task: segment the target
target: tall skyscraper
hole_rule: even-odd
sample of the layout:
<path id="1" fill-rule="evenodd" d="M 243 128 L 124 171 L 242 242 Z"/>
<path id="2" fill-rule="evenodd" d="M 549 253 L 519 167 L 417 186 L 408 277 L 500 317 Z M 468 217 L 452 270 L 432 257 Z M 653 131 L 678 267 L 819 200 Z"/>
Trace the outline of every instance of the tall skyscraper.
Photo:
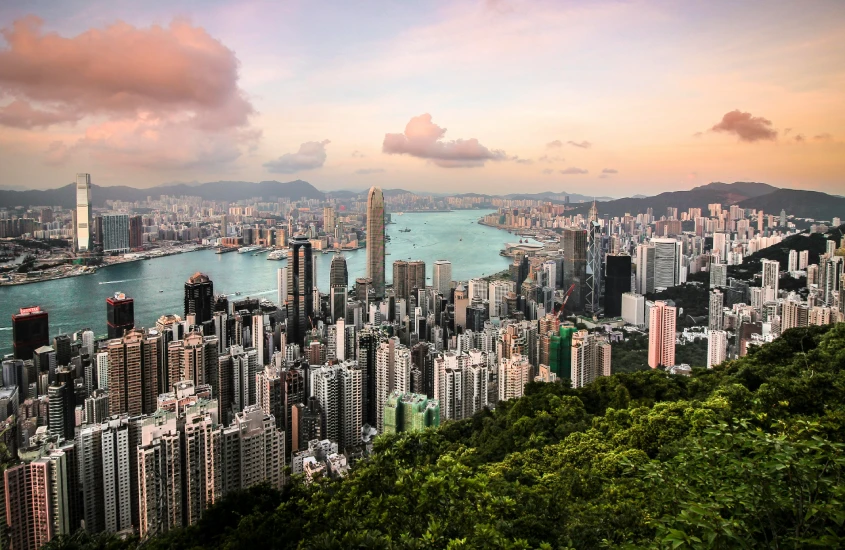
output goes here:
<path id="1" fill-rule="evenodd" d="M 681 242 L 674 239 L 664 238 L 653 238 L 650 243 L 655 247 L 654 258 L 654 286 L 657 288 L 669 288 L 680 284 Z"/>
<path id="2" fill-rule="evenodd" d="M 677 312 L 675 306 L 668 306 L 664 301 L 656 301 L 649 311 L 649 350 L 648 363 L 651 368 L 655 368 L 659 366 L 670 367 L 675 365 L 675 336 Z"/>
<path id="3" fill-rule="evenodd" d="M 367 262 L 367 277 L 372 279 L 372 286 L 377 297 L 383 298 L 385 294 L 385 223 L 384 200 L 382 190 L 377 187 L 371 187 L 368 193 L 367 206 L 367 248 L 366 252 Z"/>
<path id="4" fill-rule="evenodd" d="M 575 283 L 575 287 L 566 305 L 574 311 L 580 311 L 584 309 L 587 290 L 587 231 L 574 228 L 564 228 L 562 241 L 564 253 L 563 276 L 565 289 Z"/>
<path id="5" fill-rule="evenodd" d="M 287 300 L 287 311 L 288 315 L 287 326 L 287 342 L 304 348 L 304 339 L 311 324 L 310 319 L 314 306 L 313 300 L 314 296 L 313 289 L 314 285 L 312 249 L 310 241 L 304 236 L 295 236 L 289 241 L 288 263 L 287 268 L 288 272 L 287 287 L 288 291 Z"/>
<path id="6" fill-rule="evenodd" d="M 35 350 L 49 344 L 49 330 L 48 313 L 37 306 L 19 308 L 19 313 L 12 315 L 13 343 L 15 359 L 23 360 L 32 359 Z"/>
<path id="7" fill-rule="evenodd" d="M 762 275 L 763 301 L 766 302 L 777 300 L 779 288 L 779 271 L 780 265 L 778 261 L 774 260 L 762 259 Z"/>
<path id="8" fill-rule="evenodd" d="M 708 333 L 708 359 L 707 368 L 712 368 L 722 363 L 726 359 L 727 333 L 722 330 L 710 330 Z"/>
<path id="9" fill-rule="evenodd" d="M 143 245 L 143 236 L 144 232 L 143 225 L 143 220 L 142 216 L 133 216 L 129 218 L 129 245 L 131 249 L 137 249 Z"/>
<path id="10" fill-rule="evenodd" d="M 426 269 L 425 262 L 421 260 L 412 260 L 408 262 L 408 276 L 407 283 L 408 295 L 415 293 L 415 289 L 424 289 L 426 286 Z"/>
<path id="11" fill-rule="evenodd" d="M 91 189 L 90 174 L 84 173 L 78 173 L 76 176 L 76 197 L 75 226 L 76 252 L 89 252 L 93 246 L 92 239 L 92 220 Z"/>
<path id="12" fill-rule="evenodd" d="M 654 292 L 654 276 L 655 274 L 654 269 L 655 249 L 654 245 L 648 244 L 641 244 L 637 246 L 636 288 L 637 293 L 643 295 Z"/>
<path id="13" fill-rule="evenodd" d="M 581 330 L 572 335 L 571 368 L 571 382 L 573 388 L 579 388 L 593 382 L 600 376 L 611 376 L 611 347 L 606 338 L 596 334 L 592 334 L 585 330 Z"/>
<path id="14" fill-rule="evenodd" d="M 287 267 L 277 268 L 277 305 L 281 308 L 283 307 L 286 301 L 288 292 L 287 285 L 287 281 L 288 277 L 287 272 Z"/>
<path id="15" fill-rule="evenodd" d="M 110 415 L 126 413 L 131 415 L 152 414 L 157 408 L 159 348 L 161 341 L 157 331 L 145 332 L 139 329 L 133 329 L 126 332 L 121 339 L 112 340 L 108 345 L 108 382 Z"/>
<path id="16" fill-rule="evenodd" d="M 336 253 L 332 259 L 330 269 L 330 287 L 337 286 L 348 286 L 348 271 L 346 259 L 344 255 L 340 253 Z"/>
<path id="17" fill-rule="evenodd" d="M 410 294 L 408 287 L 408 262 L 404 260 L 397 260 L 393 262 L 393 289 L 397 299 L 408 299 Z"/>
<path id="18" fill-rule="evenodd" d="M 727 264 L 723 263 L 715 263 L 711 260 L 709 276 L 710 282 L 710 288 L 723 287 L 727 285 Z"/>
<path id="19" fill-rule="evenodd" d="M 601 226 L 598 220 L 598 215 L 595 201 L 594 201 L 589 213 L 587 236 L 586 294 L 585 299 L 585 309 L 589 312 L 595 315 L 599 313 L 601 308 L 602 274 L 602 269 L 601 262 L 602 258 L 601 235 Z"/>
<path id="20" fill-rule="evenodd" d="M 501 358 L 499 365 L 498 379 L 499 389 L 499 400 L 504 401 L 522 397 L 524 392 L 524 387 L 530 380 L 530 376 L 531 366 L 526 358 L 519 354 L 515 354 L 510 358 Z"/>
<path id="21" fill-rule="evenodd" d="M 211 321 L 214 310 L 214 303 L 213 284 L 207 275 L 196 272 L 185 282 L 185 290 L 184 311 L 186 319 L 189 314 L 195 315 L 195 323 L 198 325 Z"/>
<path id="22" fill-rule="evenodd" d="M 715 289 L 710 292 L 709 303 L 709 318 L 708 327 L 711 331 L 714 330 L 718 331 L 723 330 L 724 324 L 724 317 L 723 313 L 724 301 L 724 295 L 719 289 Z"/>
<path id="23" fill-rule="evenodd" d="M 622 311 L 622 295 L 627 292 L 631 292 L 631 277 L 632 271 L 631 260 L 631 256 L 626 254 L 608 254 L 605 258 L 605 282 L 604 313 L 605 317 L 617 317 L 621 315 Z"/>
<path id="24" fill-rule="evenodd" d="M 104 253 L 124 253 L 130 251 L 130 225 L 129 216 L 125 214 L 106 214 L 102 216 L 102 244 Z"/>
<path id="25" fill-rule="evenodd" d="M 433 287 L 445 297 L 448 299 L 450 295 L 452 276 L 452 265 L 450 261 L 444 260 L 439 260 L 434 262 L 433 271 Z"/>
<path id="26" fill-rule="evenodd" d="M 134 299 L 127 297 L 123 292 L 116 292 L 114 296 L 106 298 L 107 320 L 107 329 L 108 338 L 113 339 L 122 337 L 125 331 L 134 328 Z"/>

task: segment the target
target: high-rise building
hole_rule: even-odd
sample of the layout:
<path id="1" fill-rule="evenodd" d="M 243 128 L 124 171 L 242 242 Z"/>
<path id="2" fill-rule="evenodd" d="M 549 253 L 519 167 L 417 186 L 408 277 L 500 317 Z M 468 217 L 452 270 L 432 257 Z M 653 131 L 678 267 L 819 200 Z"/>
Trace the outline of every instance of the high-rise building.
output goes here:
<path id="1" fill-rule="evenodd" d="M 709 299 L 709 317 L 708 328 L 712 331 L 721 331 L 724 327 L 724 317 L 723 313 L 724 303 L 724 295 L 719 289 L 715 289 L 710 292 Z"/>
<path id="2" fill-rule="evenodd" d="M 570 378 L 571 374 L 571 349 L 572 337 L 576 330 L 570 323 L 559 327 L 558 332 L 550 337 L 549 346 L 549 366 L 552 372 L 559 378 Z"/>
<path id="3" fill-rule="evenodd" d="M 345 448 L 360 443 L 360 436 L 362 424 L 362 405 L 361 398 L 363 377 L 362 372 L 354 360 L 333 365 L 326 365 L 318 368 L 313 372 L 314 388 L 314 396 L 319 404 L 322 415 L 323 424 L 321 432 L 325 438 L 338 444 L 339 448 Z"/>
<path id="4" fill-rule="evenodd" d="M 213 283 L 208 276 L 199 272 L 195 272 L 185 283 L 185 290 L 184 311 L 186 319 L 189 314 L 194 314 L 196 325 L 202 325 L 212 320 L 214 309 L 214 302 Z"/>
<path id="5" fill-rule="evenodd" d="M 122 338 L 113 340 L 108 345 L 108 374 L 109 406 L 111 415 L 127 413 L 131 415 L 152 414 L 157 408 L 160 334 L 153 330 L 145 332 L 139 329 L 126 331 Z"/>
<path id="6" fill-rule="evenodd" d="M 788 260 L 788 264 L 787 271 L 792 272 L 797 271 L 798 267 L 798 251 L 793 249 L 789 251 Z"/>
<path id="7" fill-rule="evenodd" d="M 37 306 L 19 308 L 19 314 L 12 314 L 13 345 L 15 358 L 22 360 L 32 359 L 35 350 L 49 344 L 49 328 L 48 313 Z"/>
<path id="8" fill-rule="evenodd" d="M 524 387 L 530 380 L 531 366 L 526 358 L 518 354 L 514 354 L 511 358 L 500 358 L 498 375 L 499 393 L 499 400 L 505 401 L 522 397 L 524 392 Z"/>
<path id="9" fill-rule="evenodd" d="M 425 262 L 421 260 L 412 260 L 408 262 L 408 270 L 407 289 L 409 297 L 417 291 L 426 287 L 426 269 Z"/>
<path id="10" fill-rule="evenodd" d="M 117 292 L 113 296 L 106 299 L 108 339 L 121 338 L 126 330 L 134 329 L 134 299 L 127 297 L 123 292 Z"/>
<path id="11" fill-rule="evenodd" d="M 336 214 L 334 208 L 330 206 L 323 207 L 323 226 L 324 232 L 328 235 L 332 235 L 336 224 Z"/>
<path id="12" fill-rule="evenodd" d="M 389 395 L 384 407 L 384 433 L 416 432 L 431 427 L 438 427 L 440 423 L 440 406 L 438 401 L 434 399 L 429 399 L 426 395 L 420 394 L 403 392 L 396 390 Z"/>
<path id="13" fill-rule="evenodd" d="M 377 377 L 376 373 L 377 355 L 382 338 L 381 334 L 377 329 L 367 326 L 357 333 L 356 355 L 359 366 L 363 373 L 362 399 L 363 413 L 362 423 L 376 427 L 376 391 Z"/>
<path id="14" fill-rule="evenodd" d="M 563 272 L 564 289 L 571 285 L 576 284 L 567 304 L 573 311 L 580 311 L 584 310 L 587 291 L 587 231 L 575 228 L 564 228 L 562 240 L 564 253 Z"/>
<path id="15" fill-rule="evenodd" d="M 637 326 L 645 326 L 645 299 L 643 295 L 631 292 L 627 292 L 622 295 L 621 316 L 625 322 Z"/>
<path id="16" fill-rule="evenodd" d="M 131 216 L 129 219 L 129 245 L 131 249 L 136 249 L 143 246 L 143 236 L 144 232 L 143 225 L 143 218 L 140 216 Z"/>
<path id="17" fill-rule="evenodd" d="M 598 215 L 595 201 L 594 200 L 589 215 L 587 234 L 587 253 L 585 310 L 596 315 L 601 311 L 602 274 L 602 264 L 601 226 L 598 220 Z"/>
<path id="18" fill-rule="evenodd" d="M 774 260 L 762 259 L 762 287 L 764 292 L 763 301 L 766 302 L 777 300 L 779 288 L 779 276 L 780 266 L 778 261 Z"/>
<path id="19" fill-rule="evenodd" d="M 654 292 L 655 247 L 651 244 L 640 244 L 637 248 L 636 289 L 636 292 L 641 295 Z"/>
<path id="20" fill-rule="evenodd" d="M 682 244 L 679 240 L 665 238 L 652 238 L 651 243 L 654 247 L 654 284 L 655 288 L 669 288 L 681 284 L 680 273 L 680 268 Z"/>
<path id="21" fill-rule="evenodd" d="M 573 388 L 579 388 L 591 383 L 601 376 L 611 376 L 611 347 L 606 338 L 596 334 L 592 334 L 585 330 L 575 332 L 572 336 L 571 367 L 571 382 Z"/>
<path id="22" fill-rule="evenodd" d="M 649 350 L 648 363 L 651 368 L 655 368 L 659 366 L 670 367 L 675 365 L 675 353 L 676 307 L 667 305 L 664 301 L 656 301 L 649 311 Z"/>
<path id="23" fill-rule="evenodd" d="M 305 236 L 294 236 L 289 243 L 288 261 L 287 298 L 287 342 L 303 347 L 306 334 L 311 325 L 311 318 L 314 307 L 314 295 L 313 291 L 314 283 L 312 249 L 310 241 Z"/>
<path id="24" fill-rule="evenodd" d="M 712 368 L 722 363 L 726 359 L 727 337 L 727 333 L 722 330 L 710 330 L 708 333 L 708 359 L 707 368 Z"/>
<path id="25" fill-rule="evenodd" d="M 367 244 L 366 256 L 367 260 L 367 277 L 372 279 L 372 286 L 377 297 L 382 298 L 385 294 L 385 222 L 384 199 L 382 191 L 379 187 L 371 187 L 368 193 L 367 204 L 367 220 L 366 224 L 367 232 L 366 236 Z"/>
<path id="26" fill-rule="evenodd" d="M 178 433 L 171 432 L 160 435 L 147 444 L 138 446 L 136 450 L 139 519 L 138 534 L 143 539 L 163 533 L 171 529 L 182 526 L 182 455 L 180 447 L 180 438 Z"/>
<path id="27" fill-rule="evenodd" d="M 803 270 L 807 269 L 809 258 L 809 250 L 799 251 L 798 269 Z"/>
<path id="28" fill-rule="evenodd" d="M 276 427 L 275 419 L 270 415 L 265 414 L 258 405 L 250 405 L 236 415 L 231 425 L 223 430 L 222 443 L 222 469 L 224 473 L 223 493 L 227 493 L 231 490 L 243 490 L 264 483 L 281 490 L 284 479 L 284 469 L 279 466 L 285 462 L 285 437 Z"/>
<path id="29" fill-rule="evenodd" d="M 348 286 L 348 271 L 346 259 L 344 255 L 340 253 L 336 253 L 332 259 L 330 269 L 330 287 L 339 286 Z"/>
<path id="30" fill-rule="evenodd" d="M 75 243 L 77 252 L 89 252 L 93 246 L 92 233 L 92 221 L 91 188 L 90 174 L 84 173 L 78 173 L 76 176 L 76 197 L 75 220 Z"/>
<path id="31" fill-rule="evenodd" d="M 404 260 L 398 260 L 393 262 L 393 289 L 397 299 L 408 299 L 410 295 L 410 291 L 408 288 L 408 262 Z"/>
<path id="32" fill-rule="evenodd" d="M 287 267 L 277 268 L 277 304 L 280 309 L 285 305 L 288 293 L 287 284 L 288 275 L 287 274 Z"/>
<path id="33" fill-rule="evenodd" d="M 374 399 L 376 411 L 376 427 L 379 433 L 383 433 L 383 420 L 384 404 L 392 391 L 397 390 L 405 392 L 410 391 L 411 375 L 411 357 L 410 350 L 399 342 L 398 338 L 393 337 L 380 344 L 376 352 L 376 365 L 375 374 L 376 378 Z"/>
<path id="34" fill-rule="evenodd" d="M 619 317 L 622 313 L 622 295 L 627 292 L 631 292 L 631 276 L 632 272 L 631 261 L 631 256 L 626 254 L 608 254 L 605 258 L 605 264 L 606 272 L 605 279 L 604 312 L 605 317 Z"/>
<path id="35" fill-rule="evenodd" d="M 434 262 L 433 269 L 433 287 L 445 297 L 449 298 L 451 289 L 452 271 L 452 266 L 450 261 L 444 260 L 439 260 Z"/>
<path id="36" fill-rule="evenodd" d="M 713 263 L 711 260 L 709 275 L 709 284 L 710 288 L 723 287 L 727 285 L 727 264 L 723 263 Z"/>
<path id="37" fill-rule="evenodd" d="M 129 216 L 125 214 L 106 214 L 102 216 L 102 244 L 104 253 L 122 253 L 129 252 L 130 248 L 130 225 Z"/>

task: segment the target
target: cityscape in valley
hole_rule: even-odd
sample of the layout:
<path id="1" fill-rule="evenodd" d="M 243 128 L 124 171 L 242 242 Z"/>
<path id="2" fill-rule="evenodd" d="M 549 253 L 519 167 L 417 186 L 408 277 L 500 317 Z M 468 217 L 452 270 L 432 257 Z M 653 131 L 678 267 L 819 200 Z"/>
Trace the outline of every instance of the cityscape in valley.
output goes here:
<path id="1" fill-rule="evenodd" d="M 488 0 L 354 3 L 193 0 L 130 2 L 0 2 L 0 550 L 386 549 L 391 550 L 845 548 L 845 101 L 845 4 L 840 0 L 687 3 L 650 0 Z"/>

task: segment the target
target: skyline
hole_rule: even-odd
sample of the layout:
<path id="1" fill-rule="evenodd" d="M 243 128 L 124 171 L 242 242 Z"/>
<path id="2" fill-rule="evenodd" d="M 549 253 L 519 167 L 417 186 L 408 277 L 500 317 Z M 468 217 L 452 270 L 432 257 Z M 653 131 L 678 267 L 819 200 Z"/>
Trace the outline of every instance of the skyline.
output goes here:
<path id="1" fill-rule="evenodd" d="M 93 184 L 151 187 L 167 182 L 304 179 L 322 190 L 381 188 L 498 193 L 557 190 L 614 196 L 647 195 L 719 181 L 762 181 L 772 185 L 840 194 L 845 158 L 845 112 L 839 92 L 845 79 L 845 46 L 835 39 L 845 30 L 845 6 L 835 2 L 677 6 L 655 2 L 546 3 L 496 2 L 414 5 L 374 3 L 363 6 L 248 3 L 186 1 L 138 6 L 88 2 L 83 10 L 51 2 L 0 7 L 0 188 L 57 188 L 72 181 L 68 174 L 90 172 Z"/>

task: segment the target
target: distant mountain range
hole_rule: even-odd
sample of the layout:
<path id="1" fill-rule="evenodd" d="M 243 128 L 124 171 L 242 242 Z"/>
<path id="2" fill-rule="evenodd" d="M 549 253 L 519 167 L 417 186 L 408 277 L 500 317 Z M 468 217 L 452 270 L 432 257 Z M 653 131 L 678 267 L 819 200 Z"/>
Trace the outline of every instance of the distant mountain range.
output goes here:
<path id="1" fill-rule="evenodd" d="M 437 195 L 482 198 L 504 198 L 516 200 L 543 200 L 562 204 L 567 196 L 577 212 L 586 212 L 593 199 L 599 201 L 599 212 L 615 216 L 645 212 L 651 207 L 658 217 L 664 213 L 667 207 L 677 207 L 681 212 L 691 208 L 701 208 L 705 213 L 709 204 L 718 203 L 726 206 L 737 204 L 744 208 L 763 209 L 766 213 L 778 214 L 782 208 L 789 214 L 801 217 L 828 220 L 835 216 L 845 217 L 845 198 L 820 192 L 778 188 L 764 183 L 754 182 L 741 182 L 729 183 L 715 182 L 685 191 L 666 192 L 653 196 L 636 195 L 628 198 L 614 199 L 604 196 L 595 197 L 574 193 L 548 191 L 534 194 L 522 193 L 499 195 L 472 193 L 453 195 Z M 125 186 L 103 187 L 92 185 L 92 196 L 95 206 L 102 207 L 107 200 L 135 202 L 162 195 L 181 196 L 199 196 L 206 200 L 226 201 L 231 202 L 258 197 L 268 200 L 284 199 L 323 199 L 327 196 L 339 199 L 366 199 L 366 191 L 344 190 L 322 192 L 306 181 L 297 180 L 289 182 L 267 181 L 258 182 L 226 181 L 203 183 L 173 183 L 145 189 L 138 189 Z M 0 189 L 0 207 L 33 206 L 60 206 L 71 209 L 75 203 L 74 183 L 57 189 L 20 191 Z M 401 189 L 385 189 L 384 194 L 389 197 L 405 194 L 424 194 Z"/>

